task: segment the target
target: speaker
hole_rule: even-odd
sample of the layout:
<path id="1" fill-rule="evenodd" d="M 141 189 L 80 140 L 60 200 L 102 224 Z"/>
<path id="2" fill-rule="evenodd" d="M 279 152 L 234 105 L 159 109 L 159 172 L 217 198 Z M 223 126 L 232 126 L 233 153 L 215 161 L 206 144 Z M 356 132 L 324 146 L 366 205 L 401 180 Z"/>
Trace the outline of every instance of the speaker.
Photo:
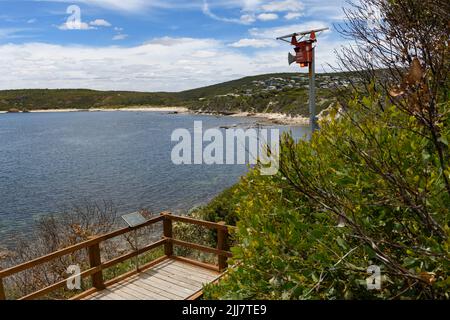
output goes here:
<path id="1" fill-rule="evenodd" d="M 296 62 L 296 56 L 295 56 L 290 53 L 288 55 L 288 59 L 289 65 L 290 65 L 295 62 Z"/>

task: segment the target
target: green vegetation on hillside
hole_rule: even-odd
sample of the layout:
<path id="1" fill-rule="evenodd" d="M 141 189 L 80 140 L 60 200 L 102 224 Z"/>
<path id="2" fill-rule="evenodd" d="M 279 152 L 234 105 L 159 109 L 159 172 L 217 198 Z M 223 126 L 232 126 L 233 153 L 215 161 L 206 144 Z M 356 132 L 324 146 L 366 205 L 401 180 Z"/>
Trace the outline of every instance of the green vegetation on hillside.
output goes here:
<path id="1" fill-rule="evenodd" d="M 79 89 L 60 89 L 56 90 L 44 89 L 25 89 L 23 90 L 12 90 L 0 91 L 0 110 L 7 111 L 11 109 L 28 110 L 69 109 L 82 109 L 97 108 L 120 107 L 134 106 L 155 105 L 176 105 L 179 101 L 170 94 L 164 93 L 117 92 L 113 91 L 106 91 L 108 92 Z"/>
<path id="2" fill-rule="evenodd" d="M 0 111 L 20 110 L 24 111 L 58 109 L 122 108 L 136 106 L 185 106 L 193 110 L 205 112 L 216 112 L 220 113 L 245 111 L 250 112 L 278 112 L 297 115 L 308 115 L 308 79 L 305 74 L 295 73 L 286 73 L 284 74 L 269 74 L 245 78 L 202 88 L 174 93 L 162 92 L 156 93 L 134 92 L 99 91 L 80 89 L 60 89 L 56 90 L 44 89 L 0 91 Z M 344 87 L 349 85 L 346 74 L 319 74 L 317 78 L 317 99 L 319 111 L 328 107 L 334 100 L 333 87 L 337 86 Z"/>

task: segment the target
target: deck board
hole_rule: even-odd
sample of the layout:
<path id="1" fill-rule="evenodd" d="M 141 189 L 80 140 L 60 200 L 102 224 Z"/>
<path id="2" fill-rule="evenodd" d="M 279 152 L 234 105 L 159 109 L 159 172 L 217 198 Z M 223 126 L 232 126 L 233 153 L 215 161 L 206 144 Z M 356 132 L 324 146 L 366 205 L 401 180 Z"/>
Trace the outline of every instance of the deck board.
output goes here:
<path id="1" fill-rule="evenodd" d="M 182 270 L 187 269 L 195 270 L 197 272 L 194 274 L 199 275 L 204 275 L 208 276 L 215 275 L 218 273 L 215 271 L 199 267 L 198 266 L 186 263 L 181 262 L 183 261 L 178 261 L 182 263 L 178 264 L 169 264 L 170 267 L 178 269 L 181 268 Z"/>
<path id="2" fill-rule="evenodd" d="M 211 277 L 211 275 L 192 274 L 188 274 L 185 278 L 190 279 L 194 281 L 203 283 L 205 282 L 209 282 Z M 160 271 L 165 272 L 171 274 L 175 276 L 183 275 L 188 269 L 182 270 L 177 268 L 173 268 L 173 266 L 168 266 L 163 269 Z M 188 270 L 192 273 L 193 271 Z"/>
<path id="3" fill-rule="evenodd" d="M 148 274 L 142 277 L 143 281 L 158 287 L 161 289 L 166 289 L 169 291 L 174 291 L 170 289 L 174 289 L 177 293 L 181 291 L 187 291 L 189 292 L 193 290 L 197 290 L 200 285 L 201 288 L 202 284 L 198 283 L 194 286 L 195 285 L 186 284 L 186 282 L 178 281 L 174 281 L 168 277 L 158 272 L 159 273 Z"/>
<path id="4" fill-rule="evenodd" d="M 173 272 L 173 271 L 166 268 L 167 269 L 160 270 L 151 270 L 146 272 L 147 275 L 152 276 L 159 278 L 172 278 L 177 279 L 188 288 L 192 286 L 196 287 L 199 285 L 201 285 L 210 281 L 210 278 L 207 279 L 203 278 L 199 278 L 193 277 L 192 275 L 182 274 L 178 273 L 180 272 Z"/>
<path id="5" fill-rule="evenodd" d="M 175 300 L 179 299 L 183 299 L 183 295 L 177 295 L 177 291 L 176 293 L 172 290 L 167 290 L 167 285 L 163 283 L 161 284 L 155 282 L 157 281 L 154 281 L 148 282 L 144 280 L 139 282 L 139 286 L 152 293 L 152 295 L 157 294 L 155 295 L 159 296 L 164 299 L 171 299 Z"/>
<path id="6" fill-rule="evenodd" d="M 199 285 L 201 288 L 203 284 L 200 282 L 196 282 L 195 284 L 189 283 L 185 280 L 178 280 L 173 277 L 165 275 L 160 272 L 154 274 L 147 278 L 146 279 L 147 281 L 156 282 L 158 286 L 165 286 L 171 288 L 175 288 L 179 291 L 185 291 L 198 290 Z"/>
<path id="7" fill-rule="evenodd" d="M 176 261 L 179 263 L 184 265 L 172 264 L 167 264 L 160 268 L 166 270 L 171 270 L 184 273 L 187 270 L 192 272 L 191 276 L 193 276 L 197 278 L 204 278 L 209 279 L 209 276 L 217 274 L 212 271 L 205 270 L 200 267 L 189 265 L 186 263 L 182 263 L 184 262 Z"/>
<path id="8" fill-rule="evenodd" d="M 214 281 L 220 274 L 186 262 L 171 259 L 167 259 L 150 268 L 123 280 L 101 291 L 96 292 L 84 299 L 87 300 L 182 300 L 186 299 L 195 293 L 202 289 L 203 285 Z"/>

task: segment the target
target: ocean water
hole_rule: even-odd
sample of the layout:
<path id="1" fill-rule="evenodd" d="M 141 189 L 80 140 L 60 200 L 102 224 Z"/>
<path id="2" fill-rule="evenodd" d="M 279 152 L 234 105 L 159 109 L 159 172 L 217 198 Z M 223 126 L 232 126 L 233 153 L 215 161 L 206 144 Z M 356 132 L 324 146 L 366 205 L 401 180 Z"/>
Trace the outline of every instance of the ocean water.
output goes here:
<path id="1" fill-rule="evenodd" d="M 59 212 L 61 208 L 85 201 L 112 201 L 121 213 L 133 212 L 145 207 L 156 213 L 165 210 L 180 212 L 205 203 L 223 190 L 237 182 L 248 169 L 247 165 L 174 165 L 171 160 L 171 152 L 176 143 L 171 141 L 171 133 L 178 128 L 185 128 L 193 131 L 194 121 L 203 121 L 204 129 L 241 124 L 252 123 L 256 119 L 191 115 L 178 115 L 149 112 L 79 112 L 69 113 L 0 114 L 0 245 L 10 245 L 11 235 L 26 235 L 32 231 L 37 219 L 45 215 Z M 296 137 L 301 138 L 310 131 L 304 127 L 279 127 L 283 130 L 291 130 Z"/>

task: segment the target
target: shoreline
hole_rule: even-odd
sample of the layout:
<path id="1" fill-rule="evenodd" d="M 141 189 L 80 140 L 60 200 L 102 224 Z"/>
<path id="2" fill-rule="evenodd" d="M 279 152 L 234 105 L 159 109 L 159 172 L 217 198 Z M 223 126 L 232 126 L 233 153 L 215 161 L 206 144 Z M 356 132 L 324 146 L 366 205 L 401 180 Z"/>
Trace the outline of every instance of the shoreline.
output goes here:
<path id="1" fill-rule="evenodd" d="M 128 107 L 124 108 L 102 108 L 80 109 L 56 109 L 38 110 L 34 110 L 28 112 L 30 113 L 55 113 L 78 112 L 171 112 L 188 113 L 190 109 L 183 107 Z"/>
<path id="2" fill-rule="evenodd" d="M 36 110 L 30 111 L 26 113 L 62 113 L 85 112 L 164 112 L 176 114 L 185 114 L 210 115 L 224 117 L 245 117 L 254 118 L 258 124 L 267 125 L 273 124 L 277 125 L 300 126 L 309 125 L 309 118 L 301 116 L 295 116 L 293 117 L 289 115 L 280 113 L 253 113 L 249 112 L 223 113 L 217 112 L 219 113 L 197 111 L 191 110 L 185 107 L 165 107 L 139 106 L 138 107 L 110 108 L 75 109 L 58 109 Z M 0 111 L 0 114 L 8 114 L 8 111 Z"/>
<path id="3" fill-rule="evenodd" d="M 247 117 L 258 118 L 263 119 L 273 124 L 286 125 L 299 125 L 303 126 L 305 125 L 309 125 L 309 118 L 301 116 L 297 116 L 293 117 L 289 115 L 280 113 L 257 113 L 242 112 L 229 116 L 232 117 Z"/>

